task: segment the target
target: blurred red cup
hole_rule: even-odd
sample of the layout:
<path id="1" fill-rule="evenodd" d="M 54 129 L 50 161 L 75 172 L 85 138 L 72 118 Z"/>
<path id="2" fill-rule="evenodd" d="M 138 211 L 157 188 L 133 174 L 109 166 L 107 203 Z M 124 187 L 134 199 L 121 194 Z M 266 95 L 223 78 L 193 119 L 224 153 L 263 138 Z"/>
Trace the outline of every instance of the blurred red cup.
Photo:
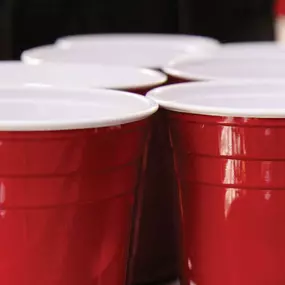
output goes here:
<path id="1" fill-rule="evenodd" d="M 132 221 L 134 217 L 134 203 L 141 174 L 143 156 L 149 129 L 149 118 L 157 109 L 157 105 L 150 100 L 127 92 L 100 90 L 83 90 L 78 91 L 54 88 L 25 87 L 0 87 L 0 252 L 0 265 L 1 285 L 26 285 L 30 284 L 55 285 L 110 284 L 125 285 Z"/>
<path id="2" fill-rule="evenodd" d="M 285 83 L 276 81 L 260 82 L 237 82 L 188 83 L 159 88 L 150 92 L 148 96 L 158 102 L 168 113 L 169 125 L 179 189 L 181 215 L 182 251 L 181 281 L 183 285 L 189 284 L 210 285 L 229 284 L 233 285 L 244 284 L 283 284 L 285 280 L 283 265 L 285 261 L 285 206 L 285 181 L 284 177 L 285 163 L 285 154 L 283 144 L 285 137 Z"/>

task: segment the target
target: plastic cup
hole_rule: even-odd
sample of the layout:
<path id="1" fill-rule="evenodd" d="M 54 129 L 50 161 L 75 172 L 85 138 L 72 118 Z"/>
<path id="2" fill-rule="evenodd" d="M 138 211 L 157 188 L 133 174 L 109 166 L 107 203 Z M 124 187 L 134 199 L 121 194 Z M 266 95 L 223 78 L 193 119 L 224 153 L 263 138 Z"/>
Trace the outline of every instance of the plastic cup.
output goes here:
<path id="1" fill-rule="evenodd" d="M 22 60 L 27 63 L 37 63 L 42 61 L 49 62 L 66 62 L 106 64 L 117 65 L 126 65 L 158 69 L 163 67 L 170 61 L 184 53 L 192 55 L 196 57 L 203 57 L 209 53 L 215 53 L 219 47 L 218 41 L 206 37 L 183 35 L 142 34 L 103 34 L 99 35 L 91 35 L 67 37 L 58 40 L 55 46 L 48 46 L 36 48 L 26 51 L 22 55 Z"/>
<path id="2" fill-rule="evenodd" d="M 226 82 L 188 83 L 159 88 L 150 92 L 148 96 L 158 102 L 168 113 L 170 133 L 174 155 L 176 176 L 178 180 L 180 201 L 182 244 L 181 284 L 217 285 L 224 284 L 236 285 L 241 284 L 283 284 L 285 280 L 283 265 L 285 261 L 285 206 L 285 181 L 284 177 L 285 159 L 284 141 L 285 137 L 285 83 L 279 82 Z"/>
<path id="3" fill-rule="evenodd" d="M 285 76 L 285 57 L 275 58 L 264 57 L 262 60 L 257 57 L 250 57 L 238 58 L 234 57 L 230 58 L 224 58 L 220 56 L 215 56 L 210 59 L 198 61 L 189 57 L 174 61 L 163 69 L 164 72 L 169 75 L 170 78 L 176 78 L 181 81 L 209 81 L 232 80 L 258 80 L 262 81 L 267 80 L 284 80 Z"/>
<path id="4" fill-rule="evenodd" d="M 130 258 L 130 266 L 128 282 L 137 283 L 145 283 L 155 280 L 176 279 L 178 267 L 177 262 L 176 237 L 175 224 L 175 205 L 173 197 L 176 193 L 173 189 L 174 181 L 172 158 L 163 158 L 170 165 L 166 172 L 160 156 L 163 151 L 168 154 L 169 146 L 161 138 L 167 134 L 166 125 L 161 115 L 155 114 L 152 121 L 152 130 L 160 130 L 153 132 L 149 148 L 149 157 L 145 163 L 147 169 L 138 194 L 137 213 L 134 227 L 135 231 L 133 239 L 132 252 Z M 128 66 L 104 66 L 100 65 L 47 63 L 35 65 L 27 65 L 20 62 L 6 62 L 0 64 L 0 86 L 35 86 L 44 88 L 51 87 L 79 89 L 84 88 L 101 88 L 122 89 L 144 95 L 148 91 L 166 81 L 167 76 L 159 72 L 146 69 Z M 157 176 L 166 176 L 165 180 L 158 180 Z M 163 196 L 164 203 L 160 204 Z"/>
<path id="5" fill-rule="evenodd" d="M 165 121 L 159 114 L 155 114 L 152 121 L 152 129 L 154 130 L 149 147 L 149 155 L 146 161 L 146 171 L 138 194 L 137 213 L 134 227 L 135 231 L 133 239 L 132 252 L 130 258 L 130 266 L 128 282 L 137 283 L 146 283 L 154 280 L 175 279 L 178 271 L 177 261 L 175 209 L 174 196 L 176 192 L 173 190 L 174 184 L 174 176 L 172 158 L 166 156 L 169 152 L 169 145 L 162 139 L 167 133 Z M 167 77 L 159 72 L 140 68 L 125 66 L 105 66 L 99 65 L 47 63 L 36 65 L 28 65 L 18 62 L 6 62 L 0 64 L 0 86 L 21 86 L 54 87 L 78 89 L 83 88 L 103 88 L 122 89 L 144 95 L 148 91 L 166 81 Z M 161 161 L 162 152 L 166 154 L 163 160 L 167 162 L 167 169 Z M 166 176 L 165 180 L 158 180 L 157 176 Z M 164 203 L 160 202 L 164 199 Z"/>
<path id="6" fill-rule="evenodd" d="M 157 104 L 146 98 L 125 92 L 101 90 L 90 91 L 86 90 L 75 91 L 51 88 L 25 87 L 0 87 L 0 217 L 0 265 L 1 285 L 28 285 L 32 284 L 53 285 L 111 284 L 125 285 L 132 222 L 134 218 L 134 204 L 137 198 L 137 188 L 141 174 L 144 151 L 149 129 L 149 116 L 157 110 Z"/>
<path id="7" fill-rule="evenodd" d="M 174 197 L 176 192 L 174 186 L 174 175 L 172 157 L 168 155 L 170 147 L 168 141 L 164 139 L 167 135 L 167 126 L 162 114 L 154 114 L 152 130 L 156 130 L 152 134 L 149 149 L 149 154 L 146 162 L 146 173 L 143 179 L 137 207 L 137 219 L 135 223 L 135 233 L 133 239 L 133 248 L 130 260 L 130 266 L 128 282 L 138 284 L 177 278 L 178 274 L 177 256 L 176 205 Z M 80 88 L 92 88 L 96 87 L 105 88 L 122 89 L 144 95 L 148 91 L 157 86 L 166 83 L 167 76 L 157 71 L 129 66 L 123 66 L 84 64 L 72 64 L 48 63 L 32 65 L 10 62 L 5 64 L 0 64 L 0 84 L 12 85 L 34 85 L 44 87 L 48 86 Z M 161 176 L 165 176 L 165 180 L 157 180 Z"/>

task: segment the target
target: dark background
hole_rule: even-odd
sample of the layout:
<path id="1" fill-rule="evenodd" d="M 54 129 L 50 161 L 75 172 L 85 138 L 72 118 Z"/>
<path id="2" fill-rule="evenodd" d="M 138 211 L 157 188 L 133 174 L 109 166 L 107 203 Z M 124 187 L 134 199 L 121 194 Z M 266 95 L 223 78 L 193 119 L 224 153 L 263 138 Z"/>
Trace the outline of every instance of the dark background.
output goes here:
<path id="1" fill-rule="evenodd" d="M 92 33 L 114 33 L 118 32 L 125 33 L 131 32 L 146 33 L 174 33 L 197 34 L 213 37 L 223 42 L 273 40 L 274 36 L 273 22 L 274 18 L 274 0 L 79 0 L 0 0 L 0 59 L 18 59 L 22 51 L 35 46 L 52 43 L 59 37 L 64 35 Z"/>

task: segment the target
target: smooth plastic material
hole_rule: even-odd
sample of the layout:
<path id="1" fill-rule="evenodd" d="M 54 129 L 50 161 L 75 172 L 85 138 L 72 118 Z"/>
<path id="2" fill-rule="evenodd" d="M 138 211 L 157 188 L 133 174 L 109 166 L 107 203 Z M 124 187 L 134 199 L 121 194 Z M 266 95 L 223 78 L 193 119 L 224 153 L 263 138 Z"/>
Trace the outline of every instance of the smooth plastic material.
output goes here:
<path id="1" fill-rule="evenodd" d="M 156 115 L 154 121 L 152 138 L 150 142 L 147 171 L 143 185 L 141 197 L 138 201 L 138 213 L 140 218 L 135 221 L 136 235 L 134 242 L 133 256 L 131 262 L 133 270 L 130 274 L 130 278 L 134 284 L 148 283 L 177 278 L 178 270 L 177 232 L 176 228 L 177 212 L 177 199 L 175 200 L 176 193 L 172 158 L 169 151 L 168 131 L 164 116 Z M 1 84 L 12 85 L 37 86 L 42 87 L 61 86 L 71 88 L 90 87 L 118 88 L 144 95 L 148 91 L 157 84 L 162 83 L 166 80 L 166 76 L 155 71 L 130 67 L 123 67 L 74 64 L 42 64 L 34 66 L 8 62 L 10 63 L 0 64 Z M 117 106 L 124 104 L 127 109 L 129 104 L 116 101 Z M 156 178 L 160 176 L 166 177 L 162 181 Z M 14 73 L 14 78 L 10 75 Z"/>
<path id="2" fill-rule="evenodd" d="M 144 171 L 143 164 L 150 124 L 149 116 L 158 108 L 154 103 L 142 97 L 123 92 L 100 90 L 90 92 L 82 90 L 78 92 L 55 89 L 30 88 L 6 88 L 0 89 L 0 214 L 0 272 L 2 285 L 28 285 L 33 284 L 52 285 L 56 284 L 67 285 L 98 284 L 103 285 L 124 285 L 126 280 L 128 260 L 131 255 L 130 243 L 133 238 L 133 223 L 136 219 L 136 205 L 140 191 L 139 187 Z M 82 113 L 86 112 L 89 119 L 88 124 L 81 124 Z M 129 123 L 120 123 L 126 115 L 133 116 Z M 116 103 L 122 99 L 122 103 L 127 102 L 129 111 Z M 110 110 L 115 119 L 110 123 Z M 89 114 L 87 106 L 94 109 Z M 82 129 L 72 129 L 79 125 Z M 67 120 L 61 121 L 62 115 Z M 76 103 L 77 109 L 72 109 Z"/>
<path id="3" fill-rule="evenodd" d="M 134 201 L 141 169 L 141 164 L 148 123 L 144 121 L 113 127 L 68 131 L 38 132 L 0 132 L 1 147 L 0 152 L 0 191 L 1 201 L 0 242 L 0 263 L 1 285 L 28 285 L 32 284 L 53 285 L 110 284 L 125 285 L 126 267 L 129 251 Z"/>
<path id="4" fill-rule="evenodd" d="M 285 81 L 285 57 L 281 58 L 263 58 L 262 60 L 258 58 L 226 58 L 216 57 L 206 60 L 202 60 L 198 62 L 194 59 L 189 59 L 189 57 L 182 60 L 174 61 L 163 69 L 165 73 L 166 73 L 170 76 L 190 81 L 227 80 L 281 80 Z"/>
<path id="5" fill-rule="evenodd" d="M 264 58 L 271 59 L 280 59 L 285 57 L 285 47 L 283 43 L 279 42 L 272 41 L 266 42 L 250 42 L 232 43 L 224 44 L 220 52 L 219 56 L 223 58 L 257 58 L 261 60 L 266 59 Z"/>
<path id="6" fill-rule="evenodd" d="M 132 267 L 134 271 L 130 273 L 133 283 L 144 283 L 177 278 L 178 274 L 175 222 L 173 216 L 174 206 L 173 197 L 176 193 L 172 186 L 173 173 L 162 181 L 157 179 L 157 175 L 162 176 L 166 175 L 160 159 L 161 145 L 156 146 L 152 141 L 158 140 L 163 128 L 155 123 L 148 162 L 148 173 L 145 178 L 147 182 L 137 203 L 139 219 L 134 220 L 136 231 L 132 261 Z M 5 86 L 15 86 L 29 88 L 25 91 L 21 90 L 19 96 L 34 101 L 39 95 L 49 102 L 55 97 L 48 91 L 40 90 L 55 87 L 60 87 L 72 89 L 97 87 L 114 88 L 120 88 L 144 95 L 148 91 L 157 84 L 162 83 L 166 80 L 166 76 L 155 71 L 130 67 L 121 67 L 90 65 L 54 64 L 43 64 L 32 66 L 17 62 L 5 62 L 0 65 L 0 85 Z M 128 97 L 124 98 L 116 97 L 110 97 L 109 91 L 100 91 L 100 95 L 92 93 L 91 104 L 88 108 L 92 114 L 87 113 L 87 109 L 82 110 L 83 116 L 88 115 L 91 119 L 96 116 L 100 119 L 99 114 L 106 116 L 111 115 L 115 118 L 115 110 L 111 109 L 116 106 L 118 111 L 124 116 L 132 110 L 134 102 L 129 101 Z M 65 108 L 66 102 L 60 102 L 61 106 L 52 117 L 53 122 L 55 116 L 61 116 L 68 111 Z M 74 101 L 74 113 L 70 112 L 71 119 L 78 110 L 81 105 Z M 104 106 L 100 106 L 100 102 L 105 105 L 110 103 L 108 113 L 101 112 Z M 41 101 L 39 109 L 47 111 L 46 102 Z M 85 95 L 81 91 L 77 91 L 76 95 L 83 100 Z M 57 93 L 56 100 L 62 100 L 63 94 Z M 44 128 L 52 128 L 49 120 Z M 71 93 L 65 92 L 65 97 L 70 99 Z M 145 100 L 141 97 L 135 100 Z M 160 124 L 165 125 L 163 119 Z M 164 203 L 160 205 L 163 198 Z M 156 133 L 156 129 L 161 131 Z"/>
<path id="7" fill-rule="evenodd" d="M 24 64 L 20 61 L 0 62 L 0 80 L 1 86 L 33 86 L 73 88 L 95 88 L 124 89 L 147 88 L 152 88 L 162 84 L 167 80 L 166 75 L 156 71 L 141 68 L 122 66 L 114 66 L 110 65 L 106 66 L 95 64 L 66 64 L 50 63 L 31 65 Z"/>
<path id="8" fill-rule="evenodd" d="M 247 285 L 258 284 L 262 285 L 273 284 L 283 284 L 285 280 L 283 265 L 285 261 L 284 227 L 285 219 L 285 182 L 284 178 L 285 156 L 282 142 L 285 138 L 285 119 L 266 119 L 222 117 L 194 115 L 170 112 L 169 116 L 172 144 L 173 145 L 177 177 L 179 181 L 179 187 L 181 214 L 183 268 L 181 278 L 183 285 L 193 284 L 210 285 L 230 284 L 235 285 L 243 284 Z"/>
<path id="9" fill-rule="evenodd" d="M 108 64 L 124 65 L 154 68 L 160 68 L 164 66 L 170 61 L 182 54 L 190 54 L 197 58 L 204 58 L 217 51 L 220 45 L 216 40 L 210 38 L 204 37 L 184 35 L 139 34 L 110 34 L 106 35 L 94 35 L 73 37 L 69 37 L 61 39 L 57 42 L 56 46 L 47 46 L 35 48 L 22 53 L 22 60 L 27 63 L 52 62 L 66 62 Z"/>
<path id="10" fill-rule="evenodd" d="M 258 80 L 240 81 L 234 80 L 232 81 L 199 82 L 176 84 L 169 86 L 156 88 L 147 94 L 147 97 L 151 98 L 160 104 L 164 108 L 174 111 L 184 113 L 199 114 L 217 116 L 264 118 L 285 118 L 285 99 L 284 95 L 285 89 L 285 81 L 275 80 L 266 80 L 262 82 Z"/>
<path id="11" fill-rule="evenodd" d="M 197 284 L 202 285 L 240 284 L 251 285 L 283 284 L 285 280 L 283 265 L 285 261 L 284 225 L 285 221 L 285 181 L 284 177 L 285 161 L 284 141 L 285 137 L 285 102 L 284 98 L 285 82 L 253 82 L 249 83 L 218 82 L 214 83 L 190 83 L 160 88 L 150 92 L 148 96 L 156 100 L 160 105 L 168 110 L 168 114 L 171 144 L 174 154 L 175 171 L 178 182 L 180 205 L 181 259 L 181 285 Z"/>
<path id="12" fill-rule="evenodd" d="M 16 86 L 14 87 L 0 87 L 0 130 L 15 131 L 21 131 L 79 129 L 112 126 L 128 123 L 144 119 L 156 112 L 158 105 L 153 101 L 141 96 L 128 92 L 108 90 L 97 90 L 83 89 L 73 90 L 54 88 L 46 88 L 26 86 Z"/>

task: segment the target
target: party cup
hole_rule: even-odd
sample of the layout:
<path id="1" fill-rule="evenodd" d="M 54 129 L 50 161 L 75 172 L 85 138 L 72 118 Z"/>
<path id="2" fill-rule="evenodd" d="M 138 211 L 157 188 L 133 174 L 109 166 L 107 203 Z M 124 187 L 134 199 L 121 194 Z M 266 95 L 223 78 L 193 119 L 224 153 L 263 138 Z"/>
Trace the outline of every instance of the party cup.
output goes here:
<path id="1" fill-rule="evenodd" d="M 129 258 L 130 269 L 128 278 L 129 282 L 141 283 L 154 280 L 173 279 L 177 277 L 177 266 L 176 231 L 176 214 L 174 199 L 174 175 L 172 157 L 165 157 L 169 152 L 169 147 L 162 138 L 167 134 L 165 122 L 160 119 L 161 115 L 155 114 L 152 123 L 152 128 L 159 131 L 153 133 L 149 150 L 149 157 L 146 161 L 147 167 L 146 172 L 141 182 L 134 224 L 135 233 L 132 242 L 132 252 Z M 80 64 L 70 64 L 48 63 L 36 65 L 27 65 L 20 62 L 6 62 L 0 64 L 0 86 L 21 86 L 54 87 L 78 89 L 83 88 L 98 88 L 121 89 L 138 93 L 143 95 L 153 88 L 166 82 L 167 78 L 164 74 L 147 69 L 128 66 L 111 66 Z M 163 159 L 168 167 L 165 174 L 165 166 L 161 164 L 161 155 L 164 151 L 165 155 Z M 165 180 L 158 180 L 157 176 L 166 176 Z M 165 202 L 161 206 L 161 195 Z M 161 236 L 157 230 L 159 225 L 160 230 Z"/>
<path id="2" fill-rule="evenodd" d="M 232 82 L 187 83 L 159 88 L 150 92 L 147 96 L 157 101 L 168 114 L 171 142 L 173 149 L 176 175 L 178 179 L 181 217 L 182 248 L 181 284 L 217 285 L 224 284 L 239 285 L 261 284 L 283 284 L 285 280 L 283 265 L 285 261 L 285 180 L 284 176 L 285 166 L 285 152 L 283 147 L 285 139 L 285 82 Z"/>
<path id="3" fill-rule="evenodd" d="M 157 109 L 157 105 L 149 99 L 126 92 L 99 90 L 70 90 L 60 88 L 0 87 L 0 216 L 0 265 L 1 285 L 28 285 L 32 284 L 53 285 L 85 285 L 89 284 L 118 285 L 125 284 L 132 232 L 139 181 L 141 177 L 143 156 L 149 130 L 149 118 Z"/>

